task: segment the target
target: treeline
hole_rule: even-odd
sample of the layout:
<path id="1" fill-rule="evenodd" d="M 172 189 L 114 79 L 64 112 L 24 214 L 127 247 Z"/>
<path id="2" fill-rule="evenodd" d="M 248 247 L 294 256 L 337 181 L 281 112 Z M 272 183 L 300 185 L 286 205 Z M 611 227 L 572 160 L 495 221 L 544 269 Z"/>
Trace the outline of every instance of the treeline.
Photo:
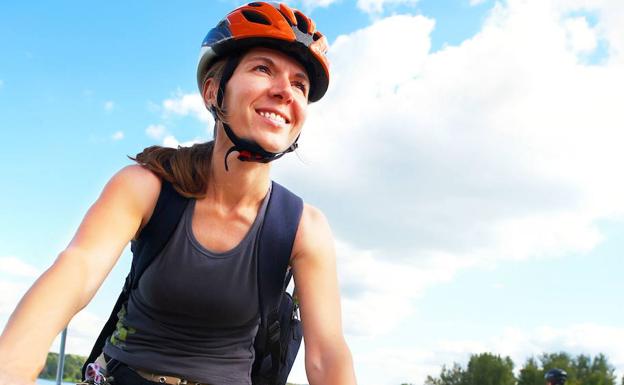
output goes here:
<path id="1" fill-rule="evenodd" d="M 574 357 L 567 353 L 561 352 L 559 353 L 545 353 L 538 357 L 530 357 L 520 369 L 517 376 L 514 373 L 514 363 L 510 357 L 503 357 L 489 353 L 483 353 L 471 356 L 465 368 L 455 362 L 451 367 L 443 366 L 438 377 L 428 376 L 424 385 L 545 385 L 544 373 L 550 369 L 557 368 L 565 370 L 569 376 L 566 385 L 618 385 L 614 367 L 608 361 L 607 357 L 602 354 L 592 357 L 582 354 Z M 619 384 L 624 385 L 624 376 Z"/>
<path id="2" fill-rule="evenodd" d="M 81 369 L 86 357 L 72 354 L 66 354 L 64 363 L 63 378 L 63 382 L 81 382 Z M 45 365 L 38 378 L 53 380 L 56 379 L 57 368 L 59 359 L 59 354 L 57 353 L 49 352 L 47 356 Z"/>

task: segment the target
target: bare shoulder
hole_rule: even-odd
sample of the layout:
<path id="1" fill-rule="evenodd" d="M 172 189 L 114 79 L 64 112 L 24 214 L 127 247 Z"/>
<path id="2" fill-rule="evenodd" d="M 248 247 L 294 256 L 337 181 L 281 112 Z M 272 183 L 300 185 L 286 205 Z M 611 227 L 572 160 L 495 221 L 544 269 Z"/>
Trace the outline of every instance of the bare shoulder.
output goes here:
<path id="1" fill-rule="evenodd" d="M 333 235 L 327 218 L 321 210 L 309 204 L 304 204 L 304 207 L 295 239 L 291 262 L 295 262 L 297 259 L 308 258 L 315 256 L 320 257 L 333 255 Z"/>
<path id="2" fill-rule="evenodd" d="M 323 212 L 316 207 L 306 203 L 305 202 L 300 223 L 300 231 L 302 227 L 304 231 L 312 231 L 314 234 L 318 231 L 330 231 L 330 227 L 327 218 Z"/>
<path id="3" fill-rule="evenodd" d="M 133 212 L 139 213 L 142 219 L 139 231 L 148 221 L 155 207 L 161 188 L 161 181 L 159 177 L 149 170 L 139 165 L 131 165 L 123 168 L 112 177 L 106 186 L 99 200 L 105 200 L 112 199 L 117 204 L 131 208 Z"/>
<path id="4" fill-rule="evenodd" d="M 130 165 L 123 168 L 112 177 L 110 182 L 114 184 L 119 184 L 121 188 L 126 188 L 143 192 L 148 192 L 152 190 L 159 191 L 160 189 L 161 182 L 159 177 L 145 167 L 138 165 Z"/>

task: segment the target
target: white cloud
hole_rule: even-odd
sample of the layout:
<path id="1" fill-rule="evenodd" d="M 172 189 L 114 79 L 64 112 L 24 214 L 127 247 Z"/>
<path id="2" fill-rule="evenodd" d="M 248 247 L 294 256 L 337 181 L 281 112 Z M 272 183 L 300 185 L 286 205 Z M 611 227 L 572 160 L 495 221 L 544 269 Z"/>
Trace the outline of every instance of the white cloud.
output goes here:
<path id="1" fill-rule="evenodd" d="M 6 257 L 0 257 L 0 326 L 3 328 L 10 315 L 21 298 L 39 275 L 43 272 L 40 269 L 23 261 L 18 258 L 11 256 Z"/>
<path id="2" fill-rule="evenodd" d="M 579 56 L 592 48 L 582 23 L 567 15 L 574 9 L 560 7 L 554 1 L 512 1 L 494 7 L 481 32 L 460 44 L 435 53 L 428 52 L 434 21 L 420 16 L 394 16 L 336 40 L 329 51 L 334 76 L 327 97 L 311 107 L 298 152 L 305 164 L 290 156 L 275 165 L 275 175 L 327 213 L 336 233 L 351 249 L 374 251 L 342 251 L 343 281 L 360 295 L 345 298 L 345 314 L 351 333 L 376 333 L 384 312 L 370 313 L 367 309 L 401 304 L 402 317 L 411 312 L 417 296 L 397 296 L 382 287 L 393 275 L 397 281 L 411 280 L 417 282 L 394 282 L 403 289 L 422 294 L 427 286 L 446 281 L 459 269 L 511 260 L 554 257 L 592 250 L 603 238 L 595 223 L 603 219 L 621 219 L 624 212 L 624 181 L 617 178 L 624 154 L 619 147 L 624 140 L 619 100 L 624 100 L 624 64 L 613 49 L 603 65 L 584 65 Z M 601 36 L 613 36 L 611 28 L 600 18 Z M 440 261 L 440 272 L 428 274 L 433 261 Z M 389 36 L 410 36 L 409 50 L 404 40 L 385 38 Z M 398 324 L 394 314 L 385 318 L 389 325 Z M 612 13 L 606 5 L 600 15 Z M 352 263 L 350 252 L 360 255 Z"/>
<path id="3" fill-rule="evenodd" d="M 28 289 L 28 287 L 22 283 L 12 282 L 0 277 L 0 324 L 3 328 L 20 299 Z"/>
<path id="4" fill-rule="evenodd" d="M 0 331 L 4 329 L 6 323 L 20 301 L 35 281 L 44 271 L 40 268 L 30 264 L 16 257 L 10 256 L 8 257 L 0 257 Z M 97 304 L 93 302 L 74 316 L 69 325 L 66 346 L 66 353 L 88 355 L 90 350 L 106 320 L 96 315 Z M 50 351 L 59 351 L 60 334 L 52 344 Z M 97 296 L 102 295 L 101 290 Z"/>
<path id="5" fill-rule="evenodd" d="M 34 282 L 44 271 L 15 257 L 0 257 L 0 330 L 4 329 L 9 317 L 21 299 Z M 95 315 L 92 310 L 96 306 L 92 304 L 75 316 L 69 324 L 66 346 L 66 353 L 88 355 L 93 344 L 105 320 Z M 51 351 L 58 351 L 60 339 L 58 336 L 51 347 Z"/>
<path id="6" fill-rule="evenodd" d="M 179 93 L 176 97 L 168 99 L 162 102 L 162 108 L 164 112 L 164 118 L 167 119 L 170 115 L 179 116 L 190 116 L 206 124 L 207 131 L 212 133 L 214 122 L 212 115 L 207 110 L 199 93 L 183 94 Z M 150 137 L 157 140 L 162 140 L 162 146 L 175 148 L 179 146 L 187 147 L 197 143 L 205 141 L 205 139 L 197 138 L 185 141 L 181 141 L 174 135 L 169 133 L 164 124 L 152 124 L 147 127 L 145 132 Z"/>
<path id="7" fill-rule="evenodd" d="M 15 257 L 9 256 L 7 257 L 0 257 L 0 274 L 4 274 L 12 276 L 22 277 L 29 278 L 34 278 L 38 276 L 41 272 L 39 269 Z"/>
<path id="8" fill-rule="evenodd" d="M 304 9 L 309 11 L 315 8 L 325 8 L 336 2 L 338 0 L 302 0 L 301 2 L 302 4 Z"/>
<path id="9" fill-rule="evenodd" d="M 595 27 L 590 28 L 598 35 L 598 37 L 607 41 L 608 50 L 611 55 L 610 59 L 612 63 L 617 63 L 622 64 L 624 48 L 624 40 L 620 38 L 624 33 L 624 23 L 620 22 L 624 19 L 624 5 L 621 1 L 615 0 L 549 0 L 548 2 L 555 10 L 561 14 L 572 13 L 590 14 L 595 15 L 598 21 Z"/>
<path id="10" fill-rule="evenodd" d="M 576 53 L 591 53 L 597 46 L 597 36 L 596 31 L 589 27 L 586 17 L 574 17 L 573 18 L 569 18 L 564 21 L 564 26 L 567 34 L 568 42 L 572 51 Z"/>
<path id="11" fill-rule="evenodd" d="M 104 104 L 104 109 L 109 112 L 113 110 L 115 107 L 115 103 L 112 101 L 106 101 Z"/>
<path id="12" fill-rule="evenodd" d="M 408 4 L 412 5 L 418 3 L 419 0 L 357 0 L 357 7 L 363 11 L 370 14 L 381 14 L 386 6 L 391 5 Z"/>
<path id="13" fill-rule="evenodd" d="M 622 88 L 612 86 L 624 82 L 620 68 L 579 66 L 573 51 L 568 50 L 564 28 L 548 10 L 532 9 L 542 2 L 512 2 L 509 7 L 497 7 L 480 34 L 458 46 L 433 54 L 428 53 L 432 21 L 422 17 L 399 16 L 385 19 L 366 29 L 338 39 L 332 47 L 333 83 L 327 98 L 315 106 L 301 140 L 300 156 L 312 162 L 311 175 L 291 158 L 277 167 L 284 177 L 296 180 L 321 206 L 351 218 L 338 226 L 340 235 L 348 242 L 373 248 L 413 246 L 422 251 L 437 250 L 449 253 L 512 254 L 516 258 L 589 249 L 601 240 L 594 225 L 596 218 L 619 216 L 624 210 L 619 194 L 624 190 L 623 183 L 612 177 L 622 156 L 616 145 L 622 138 L 622 118 L 615 100 L 621 100 Z M 386 35 L 411 36 L 411 49 L 405 49 L 404 43 L 385 40 Z M 523 246 L 520 252 L 504 245 L 508 242 Z M 349 180 L 348 189 L 339 181 Z"/>
<path id="14" fill-rule="evenodd" d="M 514 361 L 516 371 L 522 367 L 528 358 L 546 353 L 567 352 L 574 356 L 584 354 L 594 356 L 603 352 L 615 367 L 618 374 L 624 373 L 624 329 L 592 324 L 579 324 L 562 328 L 544 327 L 528 330 L 509 328 L 499 335 L 495 335 L 486 341 L 472 340 L 440 340 L 436 345 L 413 348 L 405 348 L 383 347 L 367 352 L 356 357 L 356 372 L 366 372 L 367 376 L 359 379 L 362 384 L 390 385 L 406 382 L 423 383 L 427 375 L 438 376 L 443 365 L 450 366 L 455 362 L 465 367 L 470 355 L 489 352 L 503 356 L 508 356 Z"/>
<path id="15" fill-rule="evenodd" d="M 158 124 L 152 124 L 147 127 L 145 131 L 147 135 L 151 138 L 159 140 L 160 139 L 164 136 L 166 132 L 166 128 L 164 125 Z"/>
<path id="16" fill-rule="evenodd" d="M 194 144 L 203 142 L 204 140 L 197 138 L 194 139 L 189 141 L 181 142 L 176 138 L 172 135 L 168 135 L 164 137 L 163 142 L 163 146 L 167 147 L 176 148 L 179 146 L 185 147 L 189 147 L 193 145 Z"/>
<path id="17" fill-rule="evenodd" d="M 184 116 L 191 115 L 201 121 L 211 125 L 213 121 L 212 115 L 207 110 L 199 93 L 193 93 L 191 94 L 180 94 L 177 98 L 168 99 L 163 102 L 163 107 L 165 112 Z"/>
<path id="18" fill-rule="evenodd" d="M 382 335 L 391 330 L 413 312 L 413 302 L 424 294 L 426 289 L 432 285 L 450 281 L 457 270 L 475 262 L 469 258 L 460 259 L 450 255 L 426 255 L 419 260 L 407 261 L 393 258 L 379 250 L 357 250 L 345 243 L 338 241 L 337 248 L 339 275 L 343 305 L 345 332 L 350 335 L 364 335 L 369 336 Z M 378 325 L 385 325 L 381 329 Z"/>
<path id="19" fill-rule="evenodd" d="M 624 341 L 624 328 L 607 326 L 587 323 L 558 328 L 544 326 L 530 330 L 526 330 L 515 328 L 508 328 L 500 335 L 494 336 L 486 341 L 473 341 L 469 340 L 457 341 L 442 341 L 439 345 L 439 352 L 456 356 L 455 361 L 465 363 L 470 354 L 489 351 L 504 356 L 510 356 L 519 368 L 530 356 L 538 356 L 545 352 L 555 352 L 564 351 L 574 355 L 583 354 L 596 355 L 603 352 L 620 373 L 624 371 L 624 348 L 622 348 Z"/>
<path id="20" fill-rule="evenodd" d="M 437 354 L 438 352 L 420 348 L 402 348 L 384 347 L 376 349 L 374 352 L 368 352 L 360 355 L 355 363 L 356 373 L 361 373 L 365 371 L 369 373 L 365 378 L 359 377 L 358 381 L 364 385 L 374 384 L 377 385 L 392 385 L 406 383 L 422 384 L 428 375 L 436 374 L 439 372 L 438 361 L 440 358 Z"/>
<path id="21" fill-rule="evenodd" d="M 23 295 L 30 286 L 24 283 L 8 280 L 4 277 L 0 277 L 0 325 L 4 325 L 6 321 Z M 33 280 L 28 280 L 31 285 Z"/>
<path id="22" fill-rule="evenodd" d="M 124 138 L 124 134 L 123 131 L 116 131 L 111 137 L 112 139 L 116 141 L 120 140 Z"/>
<path id="23" fill-rule="evenodd" d="M 70 322 L 67 329 L 67 336 L 65 350 L 66 354 L 75 354 L 88 356 L 106 320 L 99 317 L 89 310 L 85 309 L 74 316 Z M 60 333 L 51 345 L 50 351 L 59 351 L 61 336 Z"/>
<path id="24" fill-rule="evenodd" d="M 470 0 L 469 3 L 470 6 L 474 6 L 482 4 L 486 2 L 488 0 Z"/>

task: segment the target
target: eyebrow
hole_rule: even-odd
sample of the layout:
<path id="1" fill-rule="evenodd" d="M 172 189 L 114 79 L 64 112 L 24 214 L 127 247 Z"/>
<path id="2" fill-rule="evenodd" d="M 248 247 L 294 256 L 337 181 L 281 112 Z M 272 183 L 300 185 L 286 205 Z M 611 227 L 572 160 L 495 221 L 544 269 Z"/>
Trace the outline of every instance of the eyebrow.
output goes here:
<path id="1" fill-rule="evenodd" d="M 271 59 L 269 57 L 263 56 L 253 56 L 248 60 L 253 61 L 260 61 L 271 66 L 275 66 L 275 62 Z M 303 72 L 297 72 L 293 75 L 296 77 L 304 80 L 309 83 L 310 81 L 307 75 Z"/>

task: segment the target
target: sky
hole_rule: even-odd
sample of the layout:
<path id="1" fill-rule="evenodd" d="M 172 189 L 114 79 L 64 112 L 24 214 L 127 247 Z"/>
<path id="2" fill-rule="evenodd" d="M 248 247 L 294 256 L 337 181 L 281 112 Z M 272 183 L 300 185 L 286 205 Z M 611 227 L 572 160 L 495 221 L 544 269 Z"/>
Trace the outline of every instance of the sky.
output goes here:
<path id="1" fill-rule="evenodd" d="M 299 150 L 274 163 L 272 177 L 324 211 L 335 234 L 345 336 L 353 355 L 359 385 L 422 384 L 427 375 L 437 375 L 443 364 L 466 363 L 471 353 L 490 352 L 511 357 L 519 368 L 528 357 L 547 352 L 606 354 L 620 376 L 624 374 L 624 310 L 621 304 L 624 239 L 624 180 L 619 177 L 624 159 L 624 114 L 624 4 L 619 0 L 301 0 L 288 3 L 308 13 L 329 40 L 332 77 L 327 96 L 310 107 Z M 213 122 L 201 103 L 196 87 L 195 71 L 200 45 L 207 31 L 240 2 L 225 1 L 139 2 L 88 3 L 76 1 L 11 3 L 0 5 L 0 181 L 0 326 L 4 324 L 24 292 L 67 245 L 89 206 L 94 202 L 107 180 L 145 147 L 156 144 L 174 146 L 210 140 Z M 127 249 L 93 301 L 70 322 L 67 348 L 70 353 L 86 354 L 108 315 L 130 265 L 131 257 Z M 302 349 L 289 381 L 306 384 Z"/>

